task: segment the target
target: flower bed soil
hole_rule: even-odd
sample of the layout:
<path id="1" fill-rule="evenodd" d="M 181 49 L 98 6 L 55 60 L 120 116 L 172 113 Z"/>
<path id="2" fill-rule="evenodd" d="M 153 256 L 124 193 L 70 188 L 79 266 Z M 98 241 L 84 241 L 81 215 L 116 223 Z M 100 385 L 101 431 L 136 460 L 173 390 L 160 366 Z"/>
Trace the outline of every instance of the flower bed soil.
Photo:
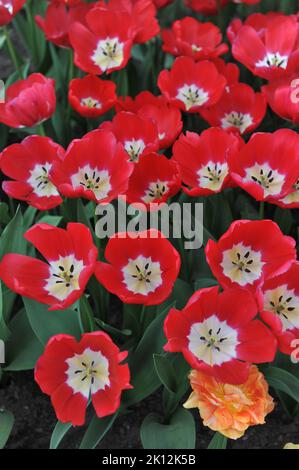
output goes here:
<path id="1" fill-rule="evenodd" d="M 48 398 L 40 390 L 33 380 L 33 371 L 25 372 L 6 375 L 6 384 L 0 388 L 0 402 L 1 406 L 13 412 L 16 420 L 14 428 L 7 444 L 7 449 L 45 449 L 49 448 L 50 437 L 56 422 L 55 414 Z M 294 420 L 289 417 L 276 400 L 276 410 L 268 416 L 266 426 L 251 427 L 242 438 L 233 443 L 233 449 L 277 449 L 282 448 L 286 442 L 299 442 L 299 415 Z M 134 408 L 134 412 L 118 419 L 110 432 L 102 442 L 100 446 L 101 449 L 125 449 L 130 448 L 135 449 L 142 448 L 139 435 L 140 424 L 149 412 L 159 412 L 161 405 L 160 393 L 158 392 Z M 197 425 L 197 449 L 205 449 L 214 434 L 202 426 L 201 421 L 194 412 Z M 83 433 L 83 429 L 76 428 L 70 431 L 60 447 L 67 448 L 75 448 L 78 444 Z"/>

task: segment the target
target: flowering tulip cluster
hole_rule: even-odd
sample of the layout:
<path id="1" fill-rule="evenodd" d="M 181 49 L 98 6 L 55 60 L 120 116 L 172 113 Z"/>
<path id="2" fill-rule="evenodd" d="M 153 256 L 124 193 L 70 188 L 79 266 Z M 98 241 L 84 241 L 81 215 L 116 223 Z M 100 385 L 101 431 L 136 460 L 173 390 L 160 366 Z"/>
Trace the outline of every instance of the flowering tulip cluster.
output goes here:
<path id="1" fill-rule="evenodd" d="M 0 238 L 0 333 L 9 344 L 7 371 L 34 368 L 34 377 L 42 392 L 49 396 L 59 422 L 51 445 L 69 424 L 79 426 L 89 423 L 81 447 L 97 445 L 119 416 L 162 387 L 165 416 L 147 416 L 142 425 L 142 445 L 151 449 L 156 441 L 166 448 L 174 439 L 182 446 L 195 447 L 195 426 L 189 409 L 197 408 L 205 426 L 222 435 L 222 443 L 242 437 L 250 426 L 262 424 L 275 405 L 269 386 L 290 412 L 299 404 L 298 360 L 299 330 L 299 264 L 296 247 L 299 201 L 299 137 L 296 126 L 299 122 L 299 12 L 264 11 L 261 0 L 186 0 L 179 5 L 171 0 L 42 0 L 40 9 L 22 0 L 0 0 L 0 24 L 4 33 L 4 42 L 16 69 L 7 81 L 4 99 L 0 101 L 0 165 L 2 190 L 0 222 L 3 229 Z M 28 67 L 16 49 L 8 32 L 11 21 L 23 38 L 32 60 Z M 185 243 L 194 225 L 204 245 L 191 250 Z M 112 210 L 115 230 L 99 234 L 99 228 L 110 223 Z M 125 228 L 121 223 L 124 211 L 129 222 Z M 189 428 L 179 420 L 185 414 Z M 89 406 L 97 421 L 90 420 Z M 188 399 L 186 393 L 189 386 L 193 389 Z M 211 446 L 220 439 L 216 433 Z"/>

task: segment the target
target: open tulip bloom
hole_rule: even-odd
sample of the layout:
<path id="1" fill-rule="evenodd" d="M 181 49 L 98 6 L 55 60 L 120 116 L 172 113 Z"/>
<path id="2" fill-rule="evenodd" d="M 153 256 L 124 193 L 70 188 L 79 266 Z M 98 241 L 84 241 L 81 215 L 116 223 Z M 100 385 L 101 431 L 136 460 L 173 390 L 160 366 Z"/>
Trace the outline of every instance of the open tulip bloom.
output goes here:
<path id="1" fill-rule="evenodd" d="M 177 163 L 181 171 L 182 179 L 184 184 L 183 188 L 184 192 L 191 196 L 205 196 L 222 191 L 223 189 L 234 185 L 229 173 L 228 158 L 230 154 L 239 154 L 239 147 L 241 143 L 239 139 L 219 128 L 209 128 L 200 135 L 192 132 L 187 132 L 186 136 L 182 134 L 173 146 L 173 161 Z"/>
<path id="2" fill-rule="evenodd" d="M 11 197 L 19 200 L 23 200 L 40 210 L 48 210 L 58 206 L 62 203 L 62 199 L 59 194 L 57 189 L 50 179 L 50 173 L 54 164 L 61 162 L 64 155 L 64 149 L 47 137 L 35 136 L 28 137 L 19 144 L 14 144 L 6 148 L 0 155 L 0 167 L 2 172 L 7 176 L 13 179 L 12 181 L 4 181 L 1 188 Z"/>
<path id="3" fill-rule="evenodd" d="M 190 449 L 186 454 L 162 456 L 146 463 L 197 463 L 194 448 L 214 448 L 271 448 L 298 445 L 294 418 L 299 408 L 299 262 L 298 258 L 299 176 L 299 3 L 289 0 L 0 0 L 0 285 L 0 447 L 17 448 L 44 445 L 51 429 L 50 448 L 64 447 L 104 449 L 108 447 L 156 449 Z M 129 463 L 110 452 L 99 464 Z M 69 439 L 62 440 L 76 426 L 80 426 Z M 30 409 L 30 422 L 21 414 Z M 132 468 L 138 459 L 128 457 Z M 38 402 L 26 403 L 34 395 Z"/>
<path id="4" fill-rule="evenodd" d="M 127 357 L 127 351 L 121 352 L 105 332 L 95 332 L 88 334 L 84 334 L 78 343 L 74 337 L 62 334 L 52 337 L 49 341 L 42 356 L 38 360 L 35 370 L 35 379 L 44 393 L 50 395 L 57 417 L 63 423 L 70 422 L 75 426 L 84 424 L 87 405 L 90 397 L 97 416 L 101 418 L 114 413 L 120 407 L 120 399 L 122 391 L 131 388 L 130 381 L 130 372 L 127 364 L 121 364 Z"/>
<path id="5" fill-rule="evenodd" d="M 66 230 L 46 224 L 37 224 L 27 231 L 25 235 L 26 240 L 32 243 L 36 249 L 40 252 L 47 262 L 27 256 L 16 254 L 8 254 L 4 256 L 0 264 L 0 279 L 15 292 L 24 296 L 49 305 L 51 310 L 67 308 L 80 298 L 89 279 L 94 272 L 98 251 L 93 243 L 91 234 L 88 228 L 82 224 L 76 223 L 69 223 Z"/>
<path id="6" fill-rule="evenodd" d="M 248 379 L 250 363 L 270 362 L 274 359 L 277 345 L 275 337 L 267 327 L 260 321 L 255 319 L 258 311 L 257 305 L 255 300 L 248 290 L 240 288 L 230 288 L 219 294 L 218 287 L 214 287 L 196 291 L 188 302 L 185 308 L 181 311 L 174 309 L 170 310 L 164 325 L 165 334 L 168 341 L 165 350 L 171 352 L 182 352 L 187 362 L 194 368 L 213 376 L 222 382 L 234 384 L 242 384 Z"/>
<path id="7" fill-rule="evenodd" d="M 75 53 L 75 63 L 79 68 L 88 73 L 97 74 L 110 73 L 116 70 L 123 68 L 129 60 L 133 38 L 133 30 L 131 17 L 125 12 L 113 12 L 109 10 L 98 8 L 93 8 L 86 16 L 87 27 L 78 22 L 72 24 L 69 33 L 70 41 Z"/>
<path id="8" fill-rule="evenodd" d="M 104 130 L 96 130 L 87 134 L 81 139 L 76 139 L 71 143 L 66 152 L 63 160 L 54 165 L 51 171 L 51 178 L 61 194 L 73 198 L 81 197 L 89 199 L 99 203 L 109 202 L 126 191 L 128 183 L 128 179 L 133 170 L 133 165 L 128 161 L 127 154 L 111 132 Z"/>
<path id="9" fill-rule="evenodd" d="M 263 282 L 265 278 L 274 276 L 284 272 L 296 258 L 295 243 L 291 237 L 284 236 L 278 226 L 270 220 L 253 221 L 247 220 L 240 220 L 234 222 L 223 236 L 216 242 L 210 239 L 205 250 L 208 263 L 213 273 L 219 282 L 224 287 L 245 287 L 249 290 L 254 292 Z"/>
<path id="10" fill-rule="evenodd" d="M 250 140 L 240 151 L 237 157 L 233 154 L 228 157 L 230 173 L 235 182 L 249 193 L 257 200 L 261 201 L 266 200 L 275 204 L 294 190 L 299 177 L 299 138 L 297 133 L 291 130 L 285 129 L 281 129 L 272 134 L 264 133 L 258 133 L 253 135 Z M 283 152 L 287 152 L 288 158 L 285 159 L 281 158 Z"/>
<path id="11" fill-rule="evenodd" d="M 95 274 L 99 282 L 104 285 L 106 289 L 116 295 L 125 303 L 134 303 L 148 305 L 155 305 L 160 303 L 167 299 L 171 293 L 175 281 L 179 272 L 181 263 L 179 254 L 162 233 L 153 229 L 146 232 L 140 232 L 140 236 L 136 238 L 133 233 L 119 233 L 110 239 L 105 251 L 105 257 L 108 263 L 98 262 L 95 270 Z"/>
<path id="12" fill-rule="evenodd" d="M 196 63 L 191 57 L 178 57 L 175 61 L 171 71 L 163 70 L 160 74 L 158 80 L 158 85 L 163 95 L 172 103 L 177 106 L 182 110 L 188 112 L 197 112 L 203 107 L 207 107 L 216 103 L 220 98 L 224 90 L 226 83 L 226 79 L 218 71 L 216 67 L 212 62 L 205 60 Z"/>

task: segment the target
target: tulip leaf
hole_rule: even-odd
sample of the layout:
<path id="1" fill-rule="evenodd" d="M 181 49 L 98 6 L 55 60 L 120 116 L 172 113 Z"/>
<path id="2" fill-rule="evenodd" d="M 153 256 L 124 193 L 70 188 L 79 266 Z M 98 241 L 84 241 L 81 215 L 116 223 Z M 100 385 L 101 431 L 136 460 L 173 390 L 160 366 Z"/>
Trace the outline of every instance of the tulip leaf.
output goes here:
<path id="1" fill-rule="evenodd" d="M 10 411 L 2 410 L 0 408 L 0 449 L 3 449 L 7 442 L 13 427 L 14 423 L 14 416 Z"/>
<path id="2" fill-rule="evenodd" d="M 0 205 L 0 223 L 1 225 L 5 225 L 9 222 L 10 218 L 9 212 L 9 208 L 7 204 L 3 202 L 1 202 Z"/>
<path id="3" fill-rule="evenodd" d="M 102 440 L 111 428 L 116 419 L 118 415 L 118 411 L 113 415 L 111 415 L 104 418 L 99 418 L 95 415 L 92 419 L 82 440 L 79 449 L 94 449 Z"/>
<path id="4" fill-rule="evenodd" d="M 149 414 L 143 421 L 140 432 L 142 444 L 144 449 L 195 449 L 196 434 L 195 429 L 195 424 L 193 416 L 189 411 L 182 408 L 179 408 L 172 417 L 168 424 L 162 424 L 160 416 L 154 413 Z"/>
<path id="5" fill-rule="evenodd" d="M 277 367 L 269 366 L 264 371 L 265 378 L 269 384 L 269 385 L 278 390 L 285 393 L 294 399 L 299 404 L 299 379 L 290 373 L 284 370 Z"/>
<path id="6" fill-rule="evenodd" d="M 218 283 L 216 279 L 208 278 L 200 278 L 202 279 L 197 279 L 195 282 L 195 290 L 203 289 L 206 288 L 216 286 L 218 285 Z"/>
<path id="7" fill-rule="evenodd" d="M 50 450 L 57 449 L 62 440 L 66 434 L 70 429 L 73 425 L 70 423 L 63 423 L 59 421 L 56 424 L 52 434 L 50 444 Z"/>
<path id="8" fill-rule="evenodd" d="M 9 253 L 26 254 L 26 242 L 23 236 L 24 231 L 23 224 L 23 216 L 19 206 L 15 215 L 2 232 L 0 240 L 0 260 L 5 254 Z"/>
<path id="9" fill-rule="evenodd" d="M 10 331 L 6 324 L 5 318 L 4 315 L 3 300 L 2 287 L 2 283 L 0 280 L 0 340 L 6 340 L 8 339 L 10 335 Z"/>
<path id="10" fill-rule="evenodd" d="M 68 334 L 74 336 L 79 339 L 81 335 L 80 325 L 78 320 L 78 316 L 74 310 L 69 309 L 54 311 L 49 311 L 47 306 L 27 298 L 23 298 L 24 305 L 26 310 L 26 313 L 32 329 L 41 343 L 45 345 L 52 336 L 59 334 Z"/>
<path id="11" fill-rule="evenodd" d="M 161 354 L 163 351 L 163 347 L 166 343 L 166 340 L 163 329 L 164 321 L 169 311 L 174 305 L 174 301 L 161 312 L 149 325 L 139 343 L 136 349 L 129 359 L 129 365 L 132 377 L 131 382 L 134 388 L 124 393 L 124 403 L 129 406 L 142 400 L 155 391 L 161 383 L 155 369 L 153 358 L 153 354 Z"/>
<path id="12" fill-rule="evenodd" d="M 227 445 L 227 437 L 218 432 L 216 432 L 213 437 L 208 446 L 208 449 L 226 449 Z"/>
<path id="13" fill-rule="evenodd" d="M 153 357 L 155 369 L 159 378 L 161 382 L 169 392 L 174 393 L 177 391 L 177 386 L 178 386 L 176 378 L 175 371 L 173 364 L 168 360 L 166 356 L 157 354 L 154 354 Z"/>
<path id="14" fill-rule="evenodd" d="M 5 345 L 6 347 L 6 365 L 5 370 L 12 371 L 30 370 L 34 368 L 37 360 L 41 355 L 43 351 L 43 347 L 42 345 L 35 335 L 29 323 L 24 308 L 18 313 L 16 314 L 8 325 L 11 332 L 11 336 Z"/>

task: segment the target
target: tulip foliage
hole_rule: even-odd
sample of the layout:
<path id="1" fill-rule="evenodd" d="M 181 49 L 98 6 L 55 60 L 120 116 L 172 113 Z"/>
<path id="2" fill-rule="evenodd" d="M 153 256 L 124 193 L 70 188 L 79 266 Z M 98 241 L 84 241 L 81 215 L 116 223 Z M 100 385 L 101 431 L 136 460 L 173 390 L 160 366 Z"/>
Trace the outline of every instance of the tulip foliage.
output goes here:
<path id="1" fill-rule="evenodd" d="M 83 426 L 77 447 L 90 449 L 100 445 L 108 430 L 118 427 L 118 418 L 134 411 L 139 403 L 156 393 L 159 413 L 146 415 L 140 423 L 140 444 L 145 448 L 196 449 L 196 421 L 201 422 L 201 433 L 216 432 L 208 448 L 233 447 L 251 425 L 264 424 L 280 400 L 285 413 L 295 417 L 299 403 L 299 264 L 297 253 L 299 210 L 299 12 L 292 0 L 274 2 L 265 0 L 90 0 L 0 0 L 0 60 L 9 63 L 6 71 L 0 61 L 0 75 L 5 87 L 0 96 L 0 170 L 2 191 L 0 205 L 0 345 L 5 345 L 5 360 L 0 369 L 0 381 L 10 374 L 30 370 L 41 391 L 47 395 L 58 419 L 49 446 L 56 449 L 72 427 Z M 190 224 L 202 241 L 192 247 L 186 232 L 175 235 L 188 204 Z M 13 424 L 12 410 L 0 411 L 0 448 L 5 445 Z M 113 209 L 114 228 L 101 238 L 97 229 L 104 226 L 103 213 Z M 176 212 L 162 212 L 174 203 L 182 210 L 179 220 Z M 125 229 L 119 222 L 122 212 L 126 214 L 129 222 Z M 157 228 L 149 223 L 155 215 L 159 223 Z M 196 210 L 200 205 L 202 220 Z"/>

